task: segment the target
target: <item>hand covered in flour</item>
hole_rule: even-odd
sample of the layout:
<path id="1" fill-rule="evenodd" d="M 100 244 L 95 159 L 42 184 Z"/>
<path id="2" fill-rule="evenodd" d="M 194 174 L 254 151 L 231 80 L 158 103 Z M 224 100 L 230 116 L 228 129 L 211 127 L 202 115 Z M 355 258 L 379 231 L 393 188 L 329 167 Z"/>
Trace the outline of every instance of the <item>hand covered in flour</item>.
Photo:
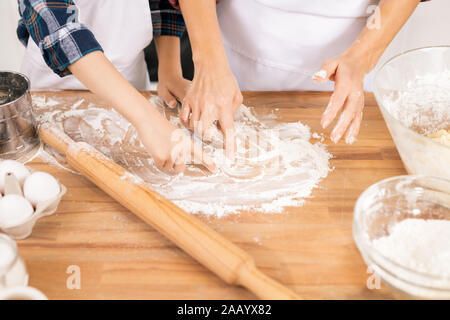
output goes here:
<path id="1" fill-rule="evenodd" d="M 154 160 L 156 166 L 161 170 L 167 173 L 180 173 L 185 171 L 187 163 L 194 161 L 203 165 L 212 172 L 216 171 L 216 167 L 212 159 L 205 154 L 201 146 L 188 137 L 182 130 L 176 127 L 169 122 L 158 113 L 159 117 L 153 115 L 150 122 L 146 121 L 138 125 L 137 128 L 140 139 Z"/>
<path id="2" fill-rule="evenodd" d="M 323 83 L 329 80 L 335 82 L 334 92 L 324 113 L 321 120 L 322 127 L 326 128 L 330 125 L 340 112 L 339 118 L 331 134 L 331 140 L 336 143 L 345 135 L 345 140 L 347 144 L 351 144 L 355 141 L 358 134 L 363 116 L 364 100 L 364 77 L 368 71 L 362 59 L 358 59 L 346 53 L 338 57 L 325 61 L 322 66 L 320 71 L 314 75 L 313 80 L 318 83 Z"/>
<path id="3" fill-rule="evenodd" d="M 229 69 L 225 67 L 221 68 L 216 65 L 196 65 L 195 75 L 192 84 L 187 93 L 183 101 L 182 110 L 180 116 L 181 122 L 188 128 L 197 132 L 206 140 L 211 140 L 214 131 L 213 128 L 217 120 L 224 137 L 226 153 L 228 158 L 234 158 L 236 145 L 235 140 L 234 115 L 242 103 L 243 98 L 236 80 L 234 76 Z"/>

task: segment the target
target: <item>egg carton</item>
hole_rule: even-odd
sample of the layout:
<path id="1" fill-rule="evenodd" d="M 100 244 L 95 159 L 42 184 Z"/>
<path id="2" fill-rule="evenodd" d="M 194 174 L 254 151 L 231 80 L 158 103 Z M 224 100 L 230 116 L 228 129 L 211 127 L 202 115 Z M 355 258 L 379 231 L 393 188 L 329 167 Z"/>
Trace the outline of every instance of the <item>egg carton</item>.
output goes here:
<path id="1" fill-rule="evenodd" d="M 60 193 L 55 198 L 40 202 L 33 206 L 34 210 L 32 215 L 21 223 L 15 226 L 5 227 L 0 227 L 0 231 L 4 232 L 12 238 L 18 240 L 25 239 L 30 235 L 37 220 L 43 217 L 51 215 L 56 212 L 56 210 L 63 196 L 67 190 L 65 186 L 58 182 L 60 189 Z M 7 173 L 5 176 L 5 195 L 12 194 L 23 196 L 23 191 L 19 180 L 11 173 Z M 0 192 L 0 197 L 2 196 Z"/>

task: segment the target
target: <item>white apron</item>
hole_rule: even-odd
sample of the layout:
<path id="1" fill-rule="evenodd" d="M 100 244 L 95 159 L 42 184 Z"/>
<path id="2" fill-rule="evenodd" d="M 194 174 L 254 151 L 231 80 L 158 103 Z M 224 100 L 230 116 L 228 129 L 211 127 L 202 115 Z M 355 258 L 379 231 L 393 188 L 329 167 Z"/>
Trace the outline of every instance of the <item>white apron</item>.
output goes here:
<path id="1" fill-rule="evenodd" d="M 131 1 L 117 0 L 75 0 L 79 15 L 78 20 L 92 32 L 102 47 L 106 56 L 129 82 L 138 89 L 146 90 L 150 89 L 150 82 L 143 50 L 151 41 L 153 36 L 151 13 L 148 0 L 135 0 Z M 30 37 L 22 65 L 21 71 L 30 78 L 32 90 L 86 90 L 85 86 L 72 75 L 61 78 L 52 71 L 46 64 L 38 47 Z"/>
<path id="2" fill-rule="evenodd" d="M 223 0 L 218 5 L 218 15 L 224 43 L 231 68 L 239 83 L 241 90 L 260 91 L 332 90 L 333 84 L 329 82 L 325 85 L 315 84 L 311 79 L 313 74 L 319 70 L 322 63 L 326 60 L 337 56 L 349 47 L 366 25 L 367 20 L 374 8 L 370 5 L 378 4 L 379 0 Z"/>

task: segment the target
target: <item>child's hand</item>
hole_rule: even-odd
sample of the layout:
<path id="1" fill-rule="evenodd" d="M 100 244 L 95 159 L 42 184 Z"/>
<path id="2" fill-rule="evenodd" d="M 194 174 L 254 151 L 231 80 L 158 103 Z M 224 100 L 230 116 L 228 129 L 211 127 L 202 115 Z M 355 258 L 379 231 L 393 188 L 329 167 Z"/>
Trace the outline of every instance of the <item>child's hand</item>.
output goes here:
<path id="1" fill-rule="evenodd" d="M 180 73 L 169 74 L 164 72 L 160 72 L 158 85 L 157 92 L 158 94 L 165 102 L 170 108 L 175 108 L 177 105 L 177 100 L 181 102 L 184 98 L 191 84 L 189 80 L 184 79 Z"/>
<path id="2" fill-rule="evenodd" d="M 186 164 L 194 160 L 203 165 L 213 173 L 216 169 L 215 163 L 203 152 L 201 147 L 193 142 L 182 130 L 175 127 L 158 113 L 156 113 L 147 118 L 150 120 L 141 122 L 137 127 L 140 139 L 154 160 L 157 167 L 161 170 L 168 173 L 182 173 L 186 168 Z"/>
<path id="3" fill-rule="evenodd" d="M 177 106 L 177 100 L 182 102 L 188 89 L 190 86 L 190 81 L 183 79 L 180 52 L 180 40 L 178 37 L 170 36 L 156 36 L 154 39 L 158 57 L 158 81 L 159 81 L 157 90 L 158 94 L 165 102 L 169 107 L 174 108 Z"/>

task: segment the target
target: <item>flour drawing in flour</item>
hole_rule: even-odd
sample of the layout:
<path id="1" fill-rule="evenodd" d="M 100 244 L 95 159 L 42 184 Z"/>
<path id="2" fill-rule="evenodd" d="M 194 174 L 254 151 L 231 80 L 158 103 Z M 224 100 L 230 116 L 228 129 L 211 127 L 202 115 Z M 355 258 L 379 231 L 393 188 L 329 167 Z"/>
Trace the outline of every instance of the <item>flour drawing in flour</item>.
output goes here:
<path id="1" fill-rule="evenodd" d="M 250 210 L 256 212 L 279 213 L 287 206 L 301 206 L 321 180 L 325 178 L 330 171 L 329 161 L 332 156 L 320 142 L 314 144 L 310 143 L 311 137 L 318 134 L 311 134 L 310 128 L 300 122 L 278 123 L 272 118 L 259 119 L 249 107 L 241 106 L 236 115 L 237 152 L 235 161 L 231 162 L 226 158 L 221 135 L 217 130 L 212 141 L 204 142 L 204 148 L 220 168 L 215 174 L 208 173 L 200 165 L 188 165 L 185 173 L 178 175 L 166 174 L 157 169 L 139 139 L 135 128 L 119 114 L 106 106 L 95 105 L 82 100 L 76 102 L 58 101 L 35 95 L 33 99 L 39 123 L 50 122 L 59 126 L 76 141 L 84 141 L 96 148 L 117 163 L 128 169 L 135 176 L 149 184 L 151 188 L 160 193 L 188 212 L 205 214 L 220 217 L 227 214 Z M 163 115 L 176 126 L 183 128 L 176 112 L 165 108 L 164 103 L 157 97 L 153 96 L 150 100 Z"/>

